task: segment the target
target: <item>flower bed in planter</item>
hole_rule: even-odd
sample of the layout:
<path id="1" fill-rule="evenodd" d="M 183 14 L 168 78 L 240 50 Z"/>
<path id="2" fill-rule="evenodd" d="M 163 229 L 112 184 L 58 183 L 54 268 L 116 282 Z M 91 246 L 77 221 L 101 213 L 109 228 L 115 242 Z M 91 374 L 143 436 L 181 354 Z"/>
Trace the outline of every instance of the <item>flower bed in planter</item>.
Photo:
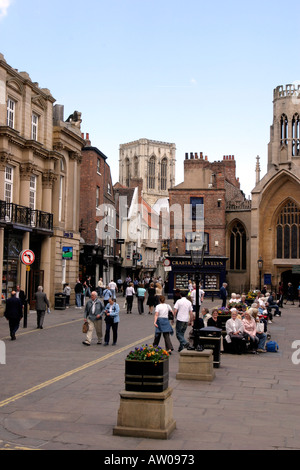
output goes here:
<path id="1" fill-rule="evenodd" d="M 146 345 L 136 349 L 130 353 L 129 353 L 125 361 L 125 391 L 150 392 L 162 392 L 168 388 L 169 370 L 169 355 L 166 351 L 159 347 L 155 347 Z"/>

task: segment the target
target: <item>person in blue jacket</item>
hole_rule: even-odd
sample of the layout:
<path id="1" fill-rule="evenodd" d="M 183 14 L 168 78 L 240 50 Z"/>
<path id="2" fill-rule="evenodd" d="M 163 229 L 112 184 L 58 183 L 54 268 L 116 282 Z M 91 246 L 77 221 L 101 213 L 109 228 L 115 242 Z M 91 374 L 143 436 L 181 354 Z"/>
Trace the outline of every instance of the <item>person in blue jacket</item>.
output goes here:
<path id="1" fill-rule="evenodd" d="M 105 342 L 104 344 L 106 347 L 109 343 L 110 337 L 110 329 L 112 328 L 113 337 L 113 341 L 112 345 L 116 345 L 118 336 L 118 325 L 120 320 L 119 316 L 119 312 L 120 310 L 119 306 L 115 301 L 114 299 L 110 298 L 109 297 L 108 303 L 105 308 L 105 312 L 106 316 L 105 317 L 106 326 L 105 339 L 104 337 Z"/>

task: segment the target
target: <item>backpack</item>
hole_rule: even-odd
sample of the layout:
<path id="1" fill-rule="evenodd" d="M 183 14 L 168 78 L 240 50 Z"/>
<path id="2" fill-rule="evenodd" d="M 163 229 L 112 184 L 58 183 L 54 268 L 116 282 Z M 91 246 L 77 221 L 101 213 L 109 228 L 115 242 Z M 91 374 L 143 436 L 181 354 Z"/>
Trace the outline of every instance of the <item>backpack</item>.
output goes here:
<path id="1" fill-rule="evenodd" d="M 266 348 L 267 352 L 277 352 L 279 348 L 278 344 L 274 341 L 270 341 L 266 343 Z"/>

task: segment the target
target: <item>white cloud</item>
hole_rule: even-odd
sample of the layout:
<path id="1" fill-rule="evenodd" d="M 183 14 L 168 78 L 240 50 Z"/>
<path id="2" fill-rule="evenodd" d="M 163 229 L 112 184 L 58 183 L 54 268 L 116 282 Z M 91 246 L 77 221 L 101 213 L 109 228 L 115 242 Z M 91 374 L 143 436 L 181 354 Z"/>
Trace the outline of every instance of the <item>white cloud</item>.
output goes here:
<path id="1" fill-rule="evenodd" d="M 0 19 L 7 15 L 7 11 L 12 2 L 12 0 L 0 0 Z"/>

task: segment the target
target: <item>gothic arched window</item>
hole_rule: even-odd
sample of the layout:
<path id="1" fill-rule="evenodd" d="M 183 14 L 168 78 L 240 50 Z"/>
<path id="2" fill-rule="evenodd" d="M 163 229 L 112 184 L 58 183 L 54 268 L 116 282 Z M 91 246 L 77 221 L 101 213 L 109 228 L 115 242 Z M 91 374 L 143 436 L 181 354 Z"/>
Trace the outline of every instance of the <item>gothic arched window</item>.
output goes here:
<path id="1" fill-rule="evenodd" d="M 300 255 L 300 239 L 299 235 L 300 225 L 300 210 L 296 204 L 289 200 L 281 210 L 277 218 L 276 223 L 276 257 L 280 259 L 297 259 Z"/>
<path id="2" fill-rule="evenodd" d="M 128 158 L 126 158 L 125 163 L 125 184 L 128 188 L 129 187 L 130 179 L 130 163 Z"/>
<path id="3" fill-rule="evenodd" d="M 134 159 L 134 174 L 137 178 L 139 175 L 139 163 L 137 155 Z"/>
<path id="4" fill-rule="evenodd" d="M 164 158 L 161 163 L 161 190 L 167 190 L 167 160 L 168 159 Z"/>
<path id="5" fill-rule="evenodd" d="M 244 226 L 240 222 L 236 222 L 232 227 L 230 234 L 230 270 L 246 270 L 246 232 Z"/>
<path id="6" fill-rule="evenodd" d="M 299 156 L 300 154 L 300 121 L 299 114 L 296 113 L 293 117 L 292 122 L 292 156 Z"/>
<path id="7" fill-rule="evenodd" d="M 281 133 L 280 131 L 281 137 L 281 145 L 287 145 L 288 143 L 288 119 L 286 115 L 284 113 L 281 117 L 281 123 L 280 121 L 281 129 Z"/>
<path id="8" fill-rule="evenodd" d="M 151 157 L 148 163 L 148 189 L 155 189 L 155 157 Z"/>

